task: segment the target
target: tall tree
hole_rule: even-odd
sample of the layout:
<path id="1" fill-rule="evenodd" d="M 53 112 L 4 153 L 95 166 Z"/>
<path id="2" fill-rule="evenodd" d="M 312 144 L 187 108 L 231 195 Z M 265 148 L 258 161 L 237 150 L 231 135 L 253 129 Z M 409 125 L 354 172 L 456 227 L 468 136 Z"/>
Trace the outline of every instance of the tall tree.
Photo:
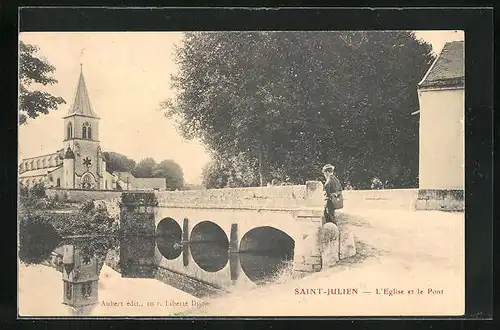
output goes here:
<path id="1" fill-rule="evenodd" d="M 132 171 L 132 173 L 135 177 L 140 178 L 151 178 L 153 177 L 153 173 L 156 166 L 156 162 L 153 158 L 149 157 L 141 160 L 135 167 Z"/>
<path id="2" fill-rule="evenodd" d="M 161 178 L 165 178 L 166 180 L 167 187 L 173 189 L 173 190 L 178 189 L 182 189 L 184 186 L 184 175 L 181 166 L 172 160 L 164 160 L 155 166 L 152 173 L 153 177 Z"/>
<path id="3" fill-rule="evenodd" d="M 203 186 L 208 189 L 216 188 L 237 187 L 247 187 L 259 185 L 259 173 L 258 175 L 256 160 L 250 158 L 242 152 L 236 156 L 223 158 L 213 154 L 211 161 L 205 165 L 202 172 Z"/>
<path id="4" fill-rule="evenodd" d="M 32 84 L 51 85 L 57 83 L 57 80 L 51 76 L 55 71 L 55 67 L 44 59 L 37 57 L 38 47 L 20 41 L 19 48 L 19 124 L 26 124 L 27 118 L 36 118 L 41 114 L 47 114 L 52 110 L 56 110 L 59 104 L 67 103 L 63 98 L 54 96 L 49 93 L 32 89 Z"/>
<path id="5" fill-rule="evenodd" d="M 129 172 L 133 170 L 136 165 L 135 161 L 121 154 L 114 152 L 102 152 L 106 160 L 106 168 L 107 172 L 112 173 L 116 171 L 125 172 Z"/>
<path id="6" fill-rule="evenodd" d="M 302 183 L 306 180 L 321 179 L 320 167 L 326 162 L 335 164 L 341 177 L 357 187 L 366 187 L 374 176 L 392 182 L 397 188 L 416 185 L 418 170 L 418 121 L 409 114 L 418 108 L 417 85 L 433 59 L 430 45 L 416 39 L 412 32 L 403 31 L 361 32 L 256 32 L 214 33 L 194 32 L 186 33 L 182 46 L 175 52 L 180 71 L 172 77 L 173 87 L 178 90 L 174 98 L 166 100 L 163 106 L 166 116 L 176 118 L 179 129 L 186 139 L 197 137 L 225 162 L 244 152 L 259 174 L 260 186 L 275 176 L 282 181 L 287 175 L 293 183 Z"/>

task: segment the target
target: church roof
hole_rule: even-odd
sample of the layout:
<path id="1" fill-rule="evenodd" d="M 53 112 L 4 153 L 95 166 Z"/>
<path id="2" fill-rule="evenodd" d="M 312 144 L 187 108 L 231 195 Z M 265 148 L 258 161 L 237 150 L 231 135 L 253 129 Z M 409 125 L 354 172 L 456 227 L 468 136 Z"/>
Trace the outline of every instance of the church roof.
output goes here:
<path id="1" fill-rule="evenodd" d="M 77 114 L 90 117 L 99 118 L 92 108 L 89 97 L 83 74 L 81 70 L 78 83 L 73 102 L 68 112 L 68 116 Z"/>
<path id="2" fill-rule="evenodd" d="M 19 175 L 19 178 L 23 178 L 40 176 L 44 176 L 53 171 L 61 167 L 63 165 L 59 165 L 57 166 L 44 168 L 32 170 L 29 170 L 24 172 Z"/>
<path id="3" fill-rule="evenodd" d="M 452 42 L 447 42 L 438 56 L 422 80 L 419 84 L 419 88 L 432 87 L 463 87 L 465 83 L 465 70 L 464 41 L 454 41 Z"/>
<path id="4" fill-rule="evenodd" d="M 75 157 L 74 152 L 70 149 L 72 148 L 68 147 L 65 153 L 64 158 L 67 159 L 75 159 Z"/>
<path id="5" fill-rule="evenodd" d="M 130 172 L 118 171 L 113 172 L 113 174 L 119 179 L 125 182 L 128 180 L 129 184 L 130 183 L 136 179 Z"/>

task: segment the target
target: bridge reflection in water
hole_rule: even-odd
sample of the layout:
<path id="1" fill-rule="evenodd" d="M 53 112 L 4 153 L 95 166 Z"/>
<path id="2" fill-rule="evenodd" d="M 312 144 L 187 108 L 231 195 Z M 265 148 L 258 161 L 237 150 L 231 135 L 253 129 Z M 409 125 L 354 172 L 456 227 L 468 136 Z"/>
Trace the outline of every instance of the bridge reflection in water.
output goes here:
<path id="1" fill-rule="evenodd" d="M 157 224 L 155 239 L 157 252 L 159 252 L 155 262 L 164 268 L 199 280 L 208 276 L 200 276 L 200 272 L 213 273 L 209 278 L 214 280 L 205 281 L 209 284 L 227 288 L 237 283 L 251 282 L 257 284 L 271 281 L 285 269 L 292 264 L 295 244 L 293 239 L 280 230 L 270 227 L 257 227 L 247 232 L 238 243 L 235 230 L 231 230 L 232 237 L 228 238 L 223 229 L 213 222 L 209 221 L 201 221 L 193 227 L 188 239 L 186 232 L 174 219 L 166 217 Z M 182 265 L 177 261 L 182 259 Z"/>
<path id="2" fill-rule="evenodd" d="M 269 227 L 258 227 L 246 233 L 238 244 L 234 233 L 229 241 L 221 228 L 209 221 L 200 222 L 193 228 L 190 241 L 183 241 L 184 232 L 173 219 L 164 219 L 157 227 L 156 235 L 145 235 L 123 236 L 118 240 L 112 237 L 74 239 L 44 243 L 51 247 L 56 246 L 49 258 L 44 258 L 43 264 L 53 267 L 62 273 L 64 288 L 62 302 L 68 306 L 72 315 L 90 315 L 98 304 L 99 278 L 100 271 L 106 259 L 108 266 L 120 272 L 123 278 L 156 278 L 169 285 L 185 291 L 198 297 L 202 297 L 218 290 L 207 288 L 207 284 L 223 289 L 227 289 L 235 284 L 249 282 L 256 284 L 272 281 L 281 270 L 289 265 L 293 259 L 294 241 L 280 230 Z M 194 285 L 189 278 L 197 279 L 196 273 L 162 277 L 158 265 L 158 254 L 166 260 L 177 261 L 188 270 L 200 270 L 214 275 L 215 280 L 200 286 Z M 173 273 L 181 273 L 172 268 Z"/>

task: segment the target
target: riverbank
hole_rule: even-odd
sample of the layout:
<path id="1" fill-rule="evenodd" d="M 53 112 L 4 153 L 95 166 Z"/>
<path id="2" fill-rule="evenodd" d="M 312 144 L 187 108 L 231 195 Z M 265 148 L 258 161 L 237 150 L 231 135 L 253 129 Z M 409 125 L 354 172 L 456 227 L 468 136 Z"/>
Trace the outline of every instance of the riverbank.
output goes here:
<path id="1" fill-rule="evenodd" d="M 229 294 L 211 299 L 206 299 L 204 307 L 186 311 L 181 315 L 192 316 L 370 316 L 429 315 L 461 315 L 464 311 L 464 250 L 465 246 L 464 233 L 464 213 L 451 213 L 436 211 L 421 211 L 417 212 L 399 211 L 346 210 L 342 213 L 341 220 L 356 236 L 357 255 L 321 272 L 312 274 L 300 279 L 292 279 L 283 283 L 258 287 L 252 290 L 235 290 Z"/>

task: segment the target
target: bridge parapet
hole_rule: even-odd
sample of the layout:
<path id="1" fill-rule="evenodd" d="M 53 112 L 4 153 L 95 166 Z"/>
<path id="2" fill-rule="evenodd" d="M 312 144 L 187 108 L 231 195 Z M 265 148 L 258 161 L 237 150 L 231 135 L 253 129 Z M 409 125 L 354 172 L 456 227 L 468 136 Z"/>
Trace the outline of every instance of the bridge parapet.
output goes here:
<path id="1" fill-rule="evenodd" d="M 309 181 L 304 185 L 262 187 L 240 188 L 230 188 L 184 191 L 167 191 L 155 192 L 159 207 L 178 207 L 201 208 L 264 208 L 289 209 L 319 207 L 323 207 L 323 186 L 321 182 L 317 181 Z"/>

